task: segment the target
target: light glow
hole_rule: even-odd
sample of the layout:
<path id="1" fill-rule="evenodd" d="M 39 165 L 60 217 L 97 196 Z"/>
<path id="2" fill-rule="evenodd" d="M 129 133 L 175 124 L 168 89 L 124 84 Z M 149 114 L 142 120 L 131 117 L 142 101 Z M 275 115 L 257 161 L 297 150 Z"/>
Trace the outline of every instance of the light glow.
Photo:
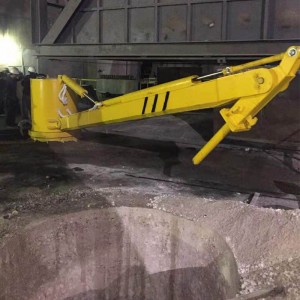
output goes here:
<path id="1" fill-rule="evenodd" d="M 14 38 L 7 34 L 1 35 L 0 33 L 0 65 L 7 66 L 18 66 L 22 64 L 22 51 L 21 47 L 17 43 Z"/>

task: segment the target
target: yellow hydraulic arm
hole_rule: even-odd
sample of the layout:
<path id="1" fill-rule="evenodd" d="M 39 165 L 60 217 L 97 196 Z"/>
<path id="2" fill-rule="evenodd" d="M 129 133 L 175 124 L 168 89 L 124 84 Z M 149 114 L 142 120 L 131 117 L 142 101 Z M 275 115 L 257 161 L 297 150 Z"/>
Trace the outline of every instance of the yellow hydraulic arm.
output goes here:
<path id="1" fill-rule="evenodd" d="M 250 130 L 257 121 L 256 114 L 265 106 L 279 93 L 285 90 L 296 74 L 300 66 L 300 47 L 292 46 L 284 53 L 241 65 L 226 68 L 218 73 L 201 77 L 193 76 L 174 81 L 124 95 L 98 104 L 92 99 L 95 108 L 81 112 L 77 112 L 75 103 L 76 99 L 75 93 L 82 97 L 87 95 L 86 91 L 71 79 L 64 75 L 56 79 L 35 79 L 31 81 L 32 97 L 32 129 L 29 134 L 34 140 L 45 141 L 64 141 L 75 140 L 70 131 L 76 129 L 105 124 L 165 115 L 188 111 L 218 107 L 226 104 L 233 103 L 231 109 L 223 108 L 220 112 L 225 122 L 223 126 L 201 150 L 193 157 L 193 163 L 198 164 L 215 148 L 230 131 L 235 132 Z M 260 66 L 276 62 L 280 61 L 277 66 L 270 68 L 264 68 Z M 216 79 L 206 80 L 212 76 L 220 76 Z"/>

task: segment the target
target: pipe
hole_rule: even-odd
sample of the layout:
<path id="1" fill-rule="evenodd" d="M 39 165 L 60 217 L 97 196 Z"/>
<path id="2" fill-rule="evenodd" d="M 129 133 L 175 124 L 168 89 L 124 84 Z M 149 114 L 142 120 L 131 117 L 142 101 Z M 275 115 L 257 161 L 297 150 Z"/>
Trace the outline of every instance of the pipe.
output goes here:
<path id="1" fill-rule="evenodd" d="M 219 130 L 202 148 L 193 158 L 193 164 L 196 165 L 200 164 L 206 157 L 209 153 L 211 153 L 218 144 L 230 133 L 230 129 L 228 125 L 228 124 L 225 123 L 222 128 L 219 129 Z"/>
<path id="2" fill-rule="evenodd" d="M 286 53 L 280 53 L 280 54 L 265 58 L 251 62 L 235 66 L 229 67 L 227 67 L 221 71 L 225 75 L 229 75 L 233 73 L 239 72 L 239 71 L 259 66 L 264 65 L 282 60 L 285 54 Z"/>
<path id="3" fill-rule="evenodd" d="M 72 79 L 65 75 L 62 75 L 61 78 L 64 83 L 77 94 L 81 97 L 84 97 L 86 93 L 87 95 L 87 90 L 86 90 L 83 88 L 77 83 Z"/>
<path id="4" fill-rule="evenodd" d="M 77 94 L 82 98 L 85 97 L 87 98 L 96 105 L 98 102 L 91 98 L 88 94 L 87 90 L 86 90 L 79 85 L 79 84 L 69 77 L 65 75 L 62 75 L 61 78 L 64 83 Z"/>

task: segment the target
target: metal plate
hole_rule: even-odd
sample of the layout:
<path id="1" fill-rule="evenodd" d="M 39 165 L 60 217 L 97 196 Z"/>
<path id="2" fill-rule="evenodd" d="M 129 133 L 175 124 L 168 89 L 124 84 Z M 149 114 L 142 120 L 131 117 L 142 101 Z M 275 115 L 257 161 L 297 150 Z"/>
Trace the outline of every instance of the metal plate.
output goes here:
<path id="1" fill-rule="evenodd" d="M 161 4 L 182 4 L 187 2 L 188 1 L 176 0 L 158 0 L 158 3 Z"/>
<path id="2" fill-rule="evenodd" d="M 261 28 L 262 20 L 262 0 L 254 0 L 248 1 L 242 0 L 244 1 L 228 2 L 228 13 L 227 22 L 228 20 L 227 29 L 227 40 L 260 40 L 262 33 L 262 26 Z"/>
<path id="3" fill-rule="evenodd" d="M 192 41 L 210 41 L 221 40 L 222 28 L 221 30 L 222 24 L 222 3 L 206 3 L 202 4 L 198 4 L 192 5 Z"/>
<path id="4" fill-rule="evenodd" d="M 155 19 L 155 13 L 154 8 L 149 7 L 151 8 L 140 8 L 130 9 L 129 12 L 129 42 L 135 43 L 137 42 L 141 43 L 148 42 L 154 42 L 154 39 L 155 35 L 154 31 L 155 25 L 154 27 Z"/>
<path id="5" fill-rule="evenodd" d="M 126 30 L 124 24 L 125 26 L 125 11 L 121 9 L 122 10 L 111 10 L 103 11 L 101 17 L 102 23 L 100 28 L 101 32 L 101 39 L 102 43 L 110 43 L 112 44 L 117 43 L 121 43 L 125 42 L 125 34 Z"/>
<path id="6" fill-rule="evenodd" d="M 180 5 L 176 6 L 164 6 L 159 8 L 159 42 L 170 42 L 186 41 L 187 35 L 187 9 L 185 5 Z"/>
<path id="7" fill-rule="evenodd" d="M 284 0 L 286 1 L 278 0 L 273 0 L 272 8 L 270 14 L 270 21 L 272 21 L 270 28 L 271 33 L 269 37 L 276 39 L 282 39 L 299 38 L 300 32 L 300 0 Z"/>
<path id="8" fill-rule="evenodd" d="M 81 13 L 78 15 L 78 19 L 76 20 L 75 31 L 75 36 L 76 38 L 75 42 L 83 44 L 84 43 L 98 43 L 99 41 L 99 32 L 98 28 L 99 28 L 98 24 L 99 20 L 98 15 L 96 12 L 89 12 L 85 13 Z"/>
<path id="9" fill-rule="evenodd" d="M 127 4 L 127 0 L 102 0 L 101 3 L 103 8 L 119 8 L 123 7 Z"/>
<path id="10" fill-rule="evenodd" d="M 151 5 L 155 4 L 155 1 L 153 0 L 130 0 L 130 5 L 134 6 L 147 5 Z"/>

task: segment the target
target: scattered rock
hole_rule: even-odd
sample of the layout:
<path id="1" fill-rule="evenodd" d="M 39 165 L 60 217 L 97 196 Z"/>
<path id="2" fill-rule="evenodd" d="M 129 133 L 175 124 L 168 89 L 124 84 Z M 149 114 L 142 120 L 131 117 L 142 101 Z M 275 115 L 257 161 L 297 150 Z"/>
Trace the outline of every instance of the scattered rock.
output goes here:
<path id="1" fill-rule="evenodd" d="M 269 288 L 262 289 L 260 290 L 254 291 L 251 289 L 248 294 L 244 295 L 240 295 L 230 300 L 256 300 L 261 299 L 267 297 L 274 297 L 280 294 L 284 294 L 284 288 L 282 287 L 271 287 Z"/>
<path id="2" fill-rule="evenodd" d="M 13 210 L 11 214 L 13 216 L 11 217 L 18 215 L 18 211 L 17 210 Z"/>
<path id="3" fill-rule="evenodd" d="M 7 220 L 11 219 L 19 214 L 17 210 L 14 210 L 10 213 L 8 213 L 4 215 L 3 216 L 4 219 L 9 219 Z"/>
<path id="4" fill-rule="evenodd" d="M 79 167 L 76 167 L 72 168 L 72 169 L 77 172 L 83 171 L 85 170 Z"/>

